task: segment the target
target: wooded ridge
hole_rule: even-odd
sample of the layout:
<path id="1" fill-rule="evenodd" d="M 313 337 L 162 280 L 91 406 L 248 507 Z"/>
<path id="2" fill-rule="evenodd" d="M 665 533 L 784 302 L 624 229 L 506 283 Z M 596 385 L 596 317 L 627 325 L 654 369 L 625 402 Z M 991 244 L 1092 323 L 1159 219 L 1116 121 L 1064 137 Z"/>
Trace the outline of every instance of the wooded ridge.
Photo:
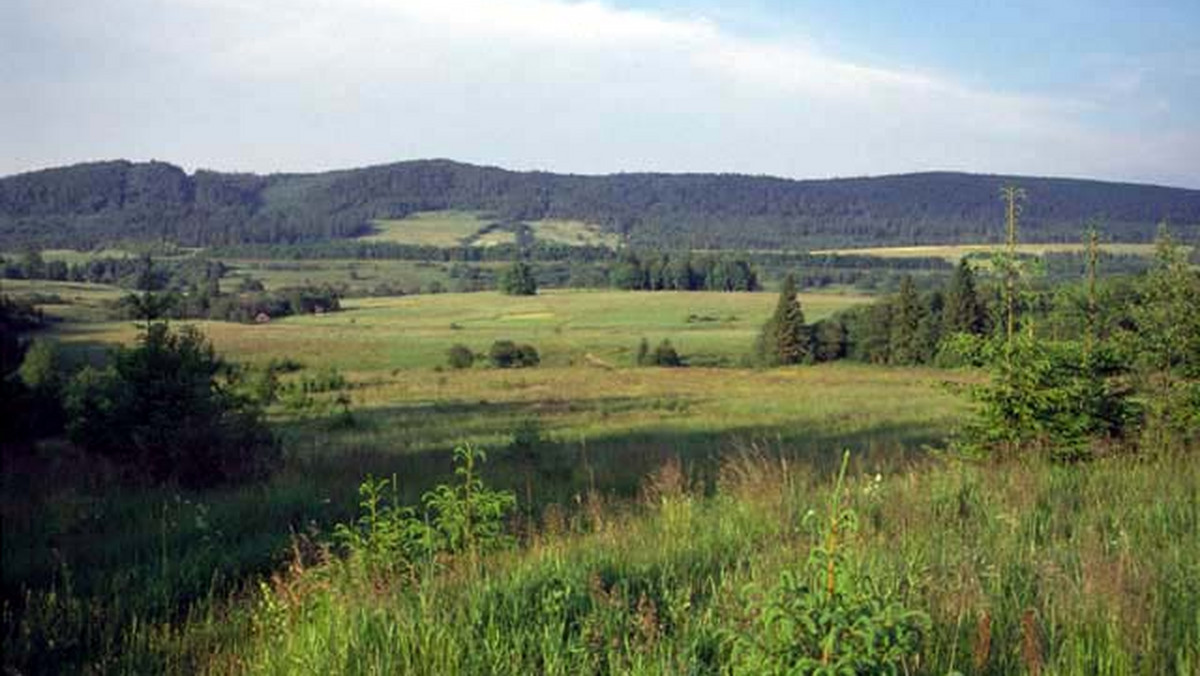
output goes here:
<path id="1" fill-rule="evenodd" d="M 668 249 L 797 249 L 853 245 L 889 245 L 994 241 L 1000 233 L 997 203 L 1001 185 L 1019 184 L 1030 196 L 1021 222 L 1025 241 L 1078 241 L 1085 221 L 1098 218 L 1105 233 L 1115 241 L 1151 241 L 1157 222 L 1168 221 L 1184 241 L 1194 241 L 1200 231 L 1200 190 L 1101 181 L 938 172 L 862 178 L 803 180 L 731 174 L 626 173 L 598 176 L 512 171 L 445 160 L 420 160 L 324 173 L 262 175 L 201 170 L 191 174 L 169 163 L 119 160 L 72 165 L 0 178 L 0 247 L 88 247 L 120 241 L 167 241 L 186 246 L 315 242 L 368 234 L 373 218 L 401 218 L 414 212 L 453 209 L 482 211 L 498 221 L 531 221 L 548 218 L 580 220 L 619 234 L 632 246 Z"/>

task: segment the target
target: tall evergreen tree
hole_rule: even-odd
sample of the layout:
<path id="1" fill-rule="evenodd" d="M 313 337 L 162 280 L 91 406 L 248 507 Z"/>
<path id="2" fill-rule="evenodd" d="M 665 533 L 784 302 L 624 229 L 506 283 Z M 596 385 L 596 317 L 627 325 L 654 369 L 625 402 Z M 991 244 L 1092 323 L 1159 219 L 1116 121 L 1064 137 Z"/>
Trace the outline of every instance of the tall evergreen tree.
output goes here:
<path id="1" fill-rule="evenodd" d="M 977 291 L 974 273 L 970 263 L 963 257 L 956 268 L 946 299 L 943 328 L 946 333 L 965 333 L 980 335 L 986 332 L 988 321 L 986 308 Z"/>
<path id="2" fill-rule="evenodd" d="M 893 320 L 891 324 L 891 362 L 897 364 L 913 364 L 920 363 L 923 352 L 919 328 L 926 317 L 927 313 L 911 276 L 906 275 L 901 281 L 899 291 L 894 301 Z"/>
<path id="3" fill-rule="evenodd" d="M 794 276 L 788 275 L 784 281 L 775 311 L 771 319 L 764 325 L 760 342 L 762 355 L 768 362 L 781 365 L 801 363 L 809 359 L 811 354 L 811 348 L 802 308 L 796 296 L 797 291 Z"/>

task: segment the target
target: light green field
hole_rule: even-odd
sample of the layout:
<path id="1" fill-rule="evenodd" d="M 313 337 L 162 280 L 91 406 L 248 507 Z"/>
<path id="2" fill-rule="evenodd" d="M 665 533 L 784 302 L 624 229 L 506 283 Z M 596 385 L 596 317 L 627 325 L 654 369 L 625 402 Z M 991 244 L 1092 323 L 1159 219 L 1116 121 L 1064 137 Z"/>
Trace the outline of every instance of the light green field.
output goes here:
<path id="1" fill-rule="evenodd" d="M 512 244 L 516 242 L 516 234 L 508 230 L 493 229 L 479 235 L 471 241 L 472 245 L 486 247 L 494 246 L 504 244 Z"/>
<path id="2" fill-rule="evenodd" d="M 537 221 L 528 222 L 536 238 L 544 241 L 575 246 L 602 246 L 610 248 L 617 248 L 620 244 L 620 238 L 617 234 L 605 232 L 598 226 L 574 220 L 548 219 Z"/>
<path id="3" fill-rule="evenodd" d="M 507 339 L 534 344 L 549 367 L 588 363 L 629 365 L 642 336 L 654 343 L 668 337 L 682 354 L 696 363 L 736 364 L 750 353 L 759 328 L 773 309 L 776 296 L 766 293 L 571 291 L 548 291 L 533 297 L 507 296 L 492 292 L 353 299 L 344 301 L 345 312 L 280 319 L 264 326 L 215 322 L 198 322 L 220 351 L 235 359 L 253 361 L 288 355 L 315 366 L 329 364 L 346 371 L 365 372 L 434 367 L 444 363 L 446 350 L 457 342 L 484 353 L 494 340 Z M 135 335 L 129 323 L 103 323 L 62 327 L 63 338 L 69 342 L 129 342 Z M 800 299 L 810 323 L 846 307 L 871 301 L 869 296 L 802 294 Z"/>
<path id="4" fill-rule="evenodd" d="M 365 241 L 388 242 L 392 243 L 446 247 L 459 246 L 464 239 L 473 236 L 489 223 L 481 218 L 480 212 L 466 211 L 436 211 L 434 212 L 419 212 L 402 219 L 383 219 L 372 221 L 377 233 L 360 238 Z"/>
<path id="5" fill-rule="evenodd" d="M 435 281 L 448 288 L 450 281 L 446 264 L 420 261 L 335 259 L 290 261 L 247 259 L 221 259 L 234 270 L 221 281 L 222 290 L 227 291 L 235 290 L 242 278 L 249 276 L 262 281 L 269 291 L 285 287 L 328 284 L 346 287 L 352 291 L 370 290 L 382 284 L 389 284 L 412 294 L 426 288 Z"/>
<path id="6" fill-rule="evenodd" d="M 954 262 L 967 255 L 992 253 L 1005 249 L 1003 244 L 980 244 L 976 245 L 946 245 L 834 249 L 812 251 L 818 255 L 860 255 L 884 258 L 913 258 L 938 257 Z M 1050 243 L 1046 244 L 1020 244 L 1016 247 L 1019 253 L 1041 256 L 1050 253 L 1061 253 L 1082 252 L 1086 248 L 1080 243 Z M 1140 244 L 1121 243 L 1101 245 L 1102 250 L 1112 254 L 1124 254 L 1149 256 L 1154 253 L 1154 244 Z"/>
<path id="7" fill-rule="evenodd" d="M 26 298 L 35 295 L 44 297 L 55 296 L 62 302 L 38 304 L 45 316 L 52 320 L 79 322 L 89 322 L 87 326 L 95 326 L 91 322 L 103 321 L 109 314 L 107 307 L 110 303 L 129 293 L 114 286 L 95 284 L 41 280 L 0 280 L 0 293 L 19 298 Z"/>

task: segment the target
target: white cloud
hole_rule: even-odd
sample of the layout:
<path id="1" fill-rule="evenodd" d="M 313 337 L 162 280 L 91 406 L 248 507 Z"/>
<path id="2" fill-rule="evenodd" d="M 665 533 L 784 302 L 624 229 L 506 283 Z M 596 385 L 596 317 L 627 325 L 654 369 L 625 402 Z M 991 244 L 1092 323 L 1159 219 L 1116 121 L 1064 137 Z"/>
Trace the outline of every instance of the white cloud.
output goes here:
<path id="1" fill-rule="evenodd" d="M 800 176 L 857 175 L 935 169 L 1078 175 L 1196 184 L 1187 172 L 1199 144 L 1194 135 L 1171 130 L 1119 135 L 1101 124 L 1095 102 L 1016 95 L 968 87 L 943 74 L 853 64 L 817 50 L 802 40 L 769 42 L 731 35 L 709 20 L 614 8 L 606 3 L 550 0 L 111 0 L 87 4 L 18 0 L 15 12 L 43 51 L 10 55 L 21 75 L 0 105 L 0 122 L 30 128 L 30 134 L 0 140 L 0 172 L 103 156 L 157 157 L 196 166 L 254 170 L 309 170 L 437 155 L 514 167 L 597 173 L 624 170 L 732 171 Z"/>

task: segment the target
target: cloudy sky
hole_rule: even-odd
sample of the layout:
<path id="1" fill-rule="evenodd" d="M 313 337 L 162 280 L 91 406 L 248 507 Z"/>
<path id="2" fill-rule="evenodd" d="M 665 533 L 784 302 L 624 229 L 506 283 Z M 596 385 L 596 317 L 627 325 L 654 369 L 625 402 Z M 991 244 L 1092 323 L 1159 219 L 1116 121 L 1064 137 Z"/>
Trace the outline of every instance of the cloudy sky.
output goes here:
<path id="1" fill-rule="evenodd" d="M 599 3 L 558 0 L 3 0 L 0 4 L 0 175 L 99 158 L 162 159 L 189 168 L 256 171 L 310 171 L 437 156 L 514 168 L 591 173 L 622 171 L 717 171 L 804 177 L 864 175 L 942 169 L 1132 180 L 1200 188 L 1200 2 L 1081 2 L 1074 0 L 815 2 L 803 0 L 605 0 Z"/>

